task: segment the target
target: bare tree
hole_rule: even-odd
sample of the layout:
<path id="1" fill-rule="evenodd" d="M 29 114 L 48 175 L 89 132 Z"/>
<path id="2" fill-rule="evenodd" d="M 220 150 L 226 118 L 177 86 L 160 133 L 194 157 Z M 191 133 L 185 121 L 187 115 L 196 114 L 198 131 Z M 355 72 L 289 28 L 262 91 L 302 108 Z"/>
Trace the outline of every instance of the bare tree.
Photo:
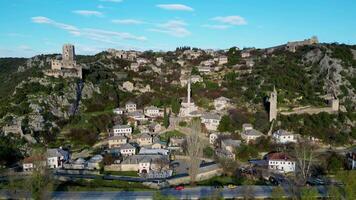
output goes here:
<path id="1" fill-rule="evenodd" d="M 188 172 L 191 179 L 191 183 L 194 184 L 196 181 L 197 176 L 199 172 L 200 165 L 200 161 L 201 162 L 199 158 L 201 158 L 203 154 L 203 144 L 200 140 L 201 128 L 201 124 L 200 120 L 194 119 L 191 123 L 191 132 L 187 138 L 186 145 L 187 148 L 186 151 L 187 156 L 189 157 L 188 162 L 189 169 Z"/>
<path id="2" fill-rule="evenodd" d="M 298 180 L 297 181 L 302 184 L 305 184 L 310 176 L 311 172 L 311 167 L 315 159 L 314 146 L 312 145 L 308 142 L 303 140 L 299 140 L 296 144 L 294 148 L 294 154 L 296 161 L 296 170 L 298 174 Z"/>
<path id="3" fill-rule="evenodd" d="M 163 169 L 167 168 L 167 167 L 169 164 L 170 163 L 169 160 L 163 157 L 161 158 L 157 158 L 153 160 L 153 162 L 155 166 L 158 170 L 159 171 L 161 172 Z"/>
<path id="4" fill-rule="evenodd" d="M 37 200 L 38 199 L 42 200 L 43 199 L 49 199 L 53 188 L 53 181 L 51 173 L 47 167 L 45 154 L 45 150 L 41 149 L 37 149 L 32 152 L 32 157 L 34 158 L 33 163 L 33 169 L 31 177 L 29 179 L 29 183 L 28 181 L 30 191 L 31 191 L 32 198 Z"/>

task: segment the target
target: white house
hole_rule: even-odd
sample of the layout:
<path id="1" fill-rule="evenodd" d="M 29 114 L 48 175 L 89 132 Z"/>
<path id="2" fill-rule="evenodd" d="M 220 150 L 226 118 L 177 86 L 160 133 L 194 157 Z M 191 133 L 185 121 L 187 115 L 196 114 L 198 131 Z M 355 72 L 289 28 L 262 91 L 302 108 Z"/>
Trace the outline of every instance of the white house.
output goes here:
<path id="1" fill-rule="evenodd" d="M 250 143 L 248 142 L 253 141 L 262 136 L 264 135 L 259 131 L 252 128 L 254 127 L 250 124 L 243 124 L 243 129 L 241 135 L 242 139 L 246 141 L 246 143 Z"/>
<path id="2" fill-rule="evenodd" d="M 136 148 L 129 143 L 127 143 L 120 146 L 120 154 L 124 156 L 128 156 L 136 154 Z"/>
<path id="3" fill-rule="evenodd" d="M 268 169 L 283 173 L 293 172 L 295 171 L 296 163 L 296 162 L 287 155 L 284 153 L 270 153 L 272 154 L 268 154 L 266 157 L 268 164 Z"/>
<path id="4" fill-rule="evenodd" d="M 123 114 L 125 110 L 122 108 L 115 108 L 113 111 L 114 114 L 118 115 L 122 115 Z"/>
<path id="5" fill-rule="evenodd" d="M 60 148 L 55 148 L 53 149 L 47 149 L 47 154 L 46 152 L 47 160 L 47 166 L 50 168 L 60 168 L 64 165 L 62 164 L 68 161 L 70 156 L 68 152 Z"/>
<path id="6" fill-rule="evenodd" d="M 125 108 L 127 111 L 128 112 L 132 112 L 136 111 L 137 106 L 136 103 L 135 103 L 131 101 L 130 101 L 125 104 Z"/>
<path id="7" fill-rule="evenodd" d="M 296 134 L 295 136 L 293 133 L 280 129 L 276 131 L 272 134 L 273 139 L 277 142 L 276 143 L 280 144 L 293 143 L 297 142 Z"/>
<path id="8" fill-rule="evenodd" d="M 145 115 L 148 117 L 162 117 L 164 114 L 161 109 L 157 108 L 159 107 L 152 106 L 148 106 L 150 107 L 146 107 L 144 110 Z"/>
<path id="9" fill-rule="evenodd" d="M 31 171 L 37 166 L 35 165 L 39 165 L 46 166 L 46 158 L 43 156 L 29 156 L 31 157 L 26 157 L 23 161 L 22 167 L 23 165 L 23 171 Z"/>
<path id="10" fill-rule="evenodd" d="M 218 114 L 212 113 L 208 113 L 201 116 L 201 121 L 209 131 L 216 131 L 219 125 L 221 118 Z"/>
<path id="11" fill-rule="evenodd" d="M 214 145 L 216 141 L 218 138 L 218 134 L 216 133 L 211 133 L 209 136 L 209 143 L 213 145 Z"/>
<path id="12" fill-rule="evenodd" d="M 132 127 L 128 125 L 115 125 L 113 128 L 113 136 L 131 136 L 132 131 Z"/>
<path id="13" fill-rule="evenodd" d="M 347 162 L 348 168 L 354 170 L 352 169 L 356 169 L 356 149 L 353 150 L 347 154 Z"/>
<path id="14" fill-rule="evenodd" d="M 229 99 L 225 97 L 221 97 L 214 99 L 214 106 L 216 110 L 222 110 L 228 106 L 230 102 L 230 99 Z"/>

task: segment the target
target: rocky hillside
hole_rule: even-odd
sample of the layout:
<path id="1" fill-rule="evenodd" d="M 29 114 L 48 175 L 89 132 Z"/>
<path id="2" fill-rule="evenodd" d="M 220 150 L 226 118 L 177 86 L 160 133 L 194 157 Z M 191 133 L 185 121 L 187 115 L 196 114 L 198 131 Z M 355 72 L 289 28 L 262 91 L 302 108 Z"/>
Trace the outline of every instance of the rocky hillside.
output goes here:
<path id="1" fill-rule="evenodd" d="M 19 58 L 0 58 L 0 105 L 0 112 L 1 126 L 12 124 L 21 124 L 25 133 L 33 134 L 38 141 L 52 141 L 65 127 L 84 128 L 93 132 L 105 131 L 106 126 L 112 122 L 106 116 L 112 108 L 123 105 L 128 99 L 133 99 L 141 106 L 152 104 L 159 106 L 179 107 L 179 99 L 185 95 L 185 88 L 180 87 L 179 80 L 182 71 L 187 70 L 199 75 L 195 67 L 202 61 L 213 57 L 205 53 L 198 58 L 186 61 L 184 68 L 175 62 L 182 53 L 181 48 L 176 51 L 163 53 L 145 52 L 140 56 L 151 61 L 137 72 L 127 70 L 131 62 L 110 56 L 108 52 L 103 52 L 94 56 L 77 56 L 77 61 L 83 68 L 83 80 L 44 77 L 42 71 L 50 67 L 50 59 L 57 55 L 41 55 L 29 59 Z M 241 51 L 232 48 L 227 52 L 218 52 L 228 56 L 229 62 L 216 72 L 211 75 L 202 75 L 205 82 L 193 85 L 193 98 L 199 106 L 209 109 L 213 99 L 220 96 L 231 98 L 238 107 L 232 114 L 236 117 L 236 130 L 244 122 L 251 122 L 257 124 L 257 128 L 265 130 L 269 127 L 264 106 L 266 98 L 274 86 L 278 89 L 279 106 L 287 107 L 310 106 L 325 106 L 324 95 L 335 94 L 339 99 L 346 117 L 342 122 L 335 118 L 335 128 L 344 128 L 350 132 L 355 125 L 354 115 L 356 102 L 356 47 L 336 44 L 321 44 L 301 47 L 294 53 L 277 48 L 273 53 L 267 53 L 262 49 L 250 50 L 251 56 L 247 59 L 241 57 Z M 136 90 L 129 92 L 124 90 L 122 85 L 125 80 L 134 83 Z M 165 63 L 156 67 L 155 63 L 157 57 L 163 57 Z M 254 66 L 248 66 L 244 63 L 248 60 L 254 62 Z M 143 88 L 149 85 L 149 90 L 143 91 L 136 88 Z M 99 117 L 92 123 L 93 117 Z"/>

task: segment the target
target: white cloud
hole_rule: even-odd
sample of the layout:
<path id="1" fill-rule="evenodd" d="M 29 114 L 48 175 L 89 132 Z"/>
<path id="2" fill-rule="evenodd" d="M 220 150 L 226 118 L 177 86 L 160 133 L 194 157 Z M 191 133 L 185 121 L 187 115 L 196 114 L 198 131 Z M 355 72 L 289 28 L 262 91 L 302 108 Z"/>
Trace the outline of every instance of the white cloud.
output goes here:
<path id="1" fill-rule="evenodd" d="M 220 16 L 218 17 L 212 18 L 212 20 L 227 24 L 231 25 L 235 25 L 237 26 L 242 25 L 246 25 L 247 23 L 247 22 L 243 17 L 239 16 Z"/>
<path id="2" fill-rule="evenodd" d="M 162 9 L 169 10 L 185 11 L 193 11 L 195 10 L 191 7 L 181 4 L 160 4 L 156 5 L 156 6 Z"/>
<path id="3" fill-rule="evenodd" d="M 228 29 L 230 26 L 228 25 L 218 25 L 204 24 L 206 25 L 202 25 L 202 27 L 211 29 L 220 30 Z"/>
<path id="4" fill-rule="evenodd" d="M 36 16 L 38 17 L 32 17 L 32 22 L 40 24 L 48 24 L 56 27 L 67 31 L 73 35 L 80 35 L 80 32 L 78 28 L 74 26 L 67 24 L 57 22 L 46 17 L 40 16 Z"/>
<path id="5" fill-rule="evenodd" d="M 75 26 L 67 24 L 57 22 L 53 20 L 46 17 L 38 16 L 40 17 L 32 17 L 32 22 L 42 24 L 47 24 L 66 31 L 71 34 L 75 36 L 78 36 L 86 38 L 92 40 L 108 43 L 115 44 L 119 44 L 123 40 L 130 40 L 143 41 L 147 40 L 146 37 L 142 36 L 137 36 L 130 33 L 124 32 L 111 31 L 99 29 L 85 28 L 79 28 Z"/>
<path id="6" fill-rule="evenodd" d="M 144 22 L 140 20 L 130 19 L 116 19 L 111 21 L 114 23 L 117 24 L 134 25 L 143 24 Z"/>
<path id="7" fill-rule="evenodd" d="M 148 30 L 150 31 L 164 33 L 177 37 L 185 37 L 190 35 L 192 33 L 186 28 L 187 24 L 184 21 L 180 20 L 171 20 L 165 23 L 159 24 L 156 25 L 157 28 L 154 28 Z"/>
<path id="8" fill-rule="evenodd" d="M 77 10 L 73 11 L 73 13 L 84 16 L 94 16 L 99 17 L 103 15 L 103 13 L 98 11 L 88 10 Z"/>
<path id="9" fill-rule="evenodd" d="M 22 45 L 18 46 L 18 50 L 19 49 L 23 51 L 34 51 L 30 46 L 26 45 Z"/>
<path id="10" fill-rule="evenodd" d="M 100 0 L 101 2 L 105 2 L 118 3 L 122 2 L 124 0 Z"/>

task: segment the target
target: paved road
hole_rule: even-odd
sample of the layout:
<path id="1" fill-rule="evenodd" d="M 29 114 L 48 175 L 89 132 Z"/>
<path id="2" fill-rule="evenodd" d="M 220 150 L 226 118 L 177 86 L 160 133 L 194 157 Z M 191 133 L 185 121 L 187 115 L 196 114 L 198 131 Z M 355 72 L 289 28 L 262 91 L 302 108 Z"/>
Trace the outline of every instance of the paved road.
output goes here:
<path id="1" fill-rule="evenodd" d="M 160 190 L 162 195 L 169 195 L 179 199 L 198 199 L 203 198 L 212 197 L 216 195 L 220 195 L 226 198 L 242 198 L 246 197 L 265 198 L 270 197 L 273 186 L 240 186 L 234 189 L 224 188 L 205 187 L 201 187 L 187 188 L 181 191 L 178 191 L 172 188 Z M 111 199 L 129 200 L 136 199 L 145 200 L 151 199 L 155 192 L 156 191 L 129 191 L 107 192 L 93 192 L 90 191 L 86 192 L 53 192 L 52 199 L 61 200 L 63 199 L 68 200 L 84 199 L 89 200 L 93 199 L 97 200 L 98 199 L 102 200 Z M 325 197 L 326 191 L 325 187 L 317 187 L 320 193 L 320 197 Z M 4 191 L 0 191 L 0 198 L 8 198 L 8 194 Z M 29 197 L 28 194 L 24 193 L 17 197 Z"/>

